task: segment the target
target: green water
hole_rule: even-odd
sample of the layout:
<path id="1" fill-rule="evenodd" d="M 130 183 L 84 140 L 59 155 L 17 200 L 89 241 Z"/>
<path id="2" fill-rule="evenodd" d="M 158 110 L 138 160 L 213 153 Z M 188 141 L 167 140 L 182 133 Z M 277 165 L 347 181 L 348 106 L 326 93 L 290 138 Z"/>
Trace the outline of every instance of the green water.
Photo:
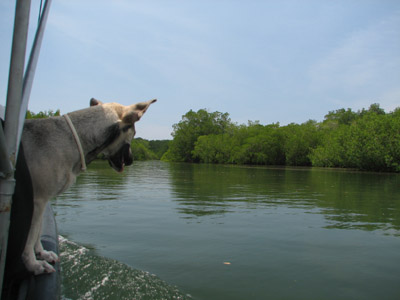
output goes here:
<path id="1" fill-rule="evenodd" d="M 93 293 L 102 291 L 92 299 L 206 299 L 400 299 L 400 176 L 395 174 L 364 173 L 322 169 L 300 169 L 164 163 L 159 161 L 136 162 L 121 175 L 111 170 L 105 162 L 98 161 L 91 164 L 88 171 L 79 177 L 75 186 L 53 202 L 60 234 L 67 237 L 67 247 L 63 247 L 64 297 L 70 299 L 91 299 Z M 91 256 L 77 259 L 71 253 L 71 241 L 85 248 Z M 76 278 L 83 278 L 77 285 Z M 95 271 L 85 272 L 93 267 Z"/>

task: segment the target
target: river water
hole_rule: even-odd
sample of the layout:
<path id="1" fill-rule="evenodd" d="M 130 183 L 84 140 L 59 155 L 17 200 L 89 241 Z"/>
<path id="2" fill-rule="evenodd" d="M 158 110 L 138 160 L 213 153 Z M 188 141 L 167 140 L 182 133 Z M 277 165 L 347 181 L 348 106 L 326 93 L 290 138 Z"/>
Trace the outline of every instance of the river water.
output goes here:
<path id="1" fill-rule="evenodd" d="M 400 299 L 400 175 L 310 168 L 282 168 L 168 163 L 158 161 L 136 162 L 122 174 L 115 173 L 103 160 L 91 163 L 87 172 L 81 175 L 71 189 L 53 201 L 60 237 L 63 276 L 63 295 L 65 299 L 195 299 L 201 300 L 270 299 Z"/>

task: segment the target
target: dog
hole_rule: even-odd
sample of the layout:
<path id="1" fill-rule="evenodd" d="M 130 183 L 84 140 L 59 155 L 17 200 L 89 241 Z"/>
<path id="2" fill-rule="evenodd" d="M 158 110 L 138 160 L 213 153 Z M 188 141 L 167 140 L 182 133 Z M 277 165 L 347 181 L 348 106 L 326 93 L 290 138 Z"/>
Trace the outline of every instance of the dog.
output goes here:
<path id="1" fill-rule="evenodd" d="M 116 103 L 104 103 L 93 98 L 90 101 L 90 107 L 61 116 L 44 119 L 26 120 L 24 127 L 21 141 L 25 151 L 25 155 L 28 167 L 32 180 L 34 205 L 31 225 L 22 255 L 22 261 L 29 272 L 33 272 L 35 275 L 55 272 L 53 265 L 60 260 L 54 252 L 44 250 L 40 240 L 42 218 L 45 207 L 49 200 L 63 192 L 75 182 L 76 178 L 87 166 L 92 161 L 100 154 L 104 155 L 112 168 L 119 172 L 123 171 L 124 167 L 132 164 L 133 160 L 130 145 L 135 133 L 135 124 L 141 118 L 148 108 L 156 99 L 127 106 Z"/>

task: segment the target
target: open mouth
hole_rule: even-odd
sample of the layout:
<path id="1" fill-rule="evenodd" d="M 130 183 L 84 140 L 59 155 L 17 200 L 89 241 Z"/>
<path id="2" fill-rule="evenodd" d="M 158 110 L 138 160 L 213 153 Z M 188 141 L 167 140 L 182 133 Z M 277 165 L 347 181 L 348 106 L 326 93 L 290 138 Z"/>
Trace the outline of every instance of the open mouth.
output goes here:
<path id="1" fill-rule="evenodd" d="M 126 145 L 122 146 L 120 150 L 109 158 L 108 160 L 111 167 L 118 172 L 123 172 L 125 166 L 128 166 L 132 164 L 133 160 L 131 151 L 130 146 L 129 144 L 124 144 Z"/>

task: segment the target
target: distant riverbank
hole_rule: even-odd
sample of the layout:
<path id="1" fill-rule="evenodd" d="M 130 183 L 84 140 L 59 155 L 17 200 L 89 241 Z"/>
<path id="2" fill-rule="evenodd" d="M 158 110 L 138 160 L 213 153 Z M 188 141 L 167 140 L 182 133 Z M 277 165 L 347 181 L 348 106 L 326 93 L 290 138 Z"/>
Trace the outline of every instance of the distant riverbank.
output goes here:
<path id="1" fill-rule="evenodd" d="M 393 112 L 386 113 L 378 104 L 372 104 L 369 108 L 355 112 L 350 109 L 341 109 L 329 112 L 322 122 L 311 120 L 301 124 L 292 123 L 283 127 L 278 123 L 263 125 L 258 122 L 249 121 L 247 125 L 239 125 L 232 122 L 228 113 L 212 112 L 202 109 L 195 112 L 191 110 L 183 116 L 181 121 L 173 126 L 172 141 L 158 141 L 134 140 L 133 145 L 133 152 L 139 160 L 152 159 L 158 159 L 175 162 L 192 162 L 226 164 L 305 166 L 348 168 L 366 171 L 389 172 L 400 172 L 400 108 L 396 108 Z M 154 151 L 150 143 L 158 143 L 157 154 L 152 155 Z"/>

